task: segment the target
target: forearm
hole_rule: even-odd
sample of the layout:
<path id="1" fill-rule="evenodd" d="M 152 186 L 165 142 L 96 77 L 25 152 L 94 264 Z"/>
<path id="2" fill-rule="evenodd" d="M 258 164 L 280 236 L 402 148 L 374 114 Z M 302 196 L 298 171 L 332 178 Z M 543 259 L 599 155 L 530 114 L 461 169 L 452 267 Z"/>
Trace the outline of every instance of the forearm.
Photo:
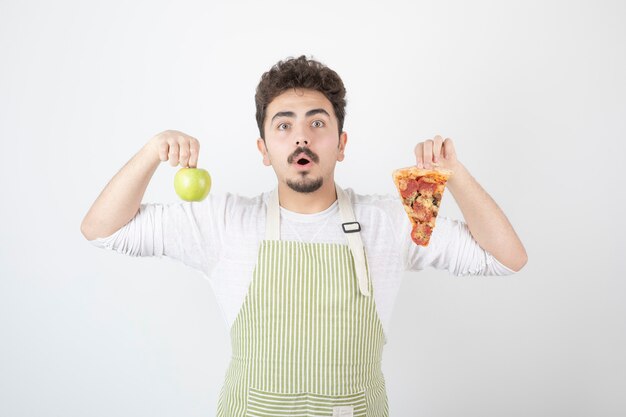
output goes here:
<path id="1" fill-rule="evenodd" d="M 86 238 L 90 240 L 100 237 L 108 236 L 118 230 L 132 219 L 137 212 L 147 187 L 160 162 L 158 150 L 149 141 L 131 160 L 127 162 L 105 187 L 93 204 L 81 224 L 81 231 Z"/>
<path id="2" fill-rule="evenodd" d="M 481 247 L 493 255 L 498 261 L 514 271 L 519 271 L 527 261 L 527 255 L 523 245 L 509 221 L 496 203 L 472 176 L 469 171 L 458 161 L 453 175 L 449 180 L 447 186 L 458 205 L 472 235 Z"/>

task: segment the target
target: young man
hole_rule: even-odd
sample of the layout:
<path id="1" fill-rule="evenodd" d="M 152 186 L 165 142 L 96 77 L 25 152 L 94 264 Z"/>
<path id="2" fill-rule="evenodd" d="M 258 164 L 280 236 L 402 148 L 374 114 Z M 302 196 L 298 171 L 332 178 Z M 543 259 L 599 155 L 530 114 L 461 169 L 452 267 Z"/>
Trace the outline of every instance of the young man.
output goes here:
<path id="1" fill-rule="evenodd" d="M 210 282 L 230 330 L 233 355 L 219 399 L 217 416 L 297 415 L 388 416 L 388 407 L 381 361 L 385 335 L 403 272 L 431 267 L 447 270 L 456 275 L 508 275 L 520 270 L 528 259 L 522 244 L 501 210 L 457 159 L 452 140 L 436 136 L 415 146 L 417 167 L 437 166 L 455 171 L 447 184 L 466 221 L 439 217 L 428 247 L 415 246 L 410 237 L 411 225 L 395 191 L 388 196 L 366 196 L 338 186 L 333 179 L 336 162 L 343 160 L 348 137 L 344 129 L 345 90 L 339 75 L 321 63 L 302 57 L 279 62 L 263 75 L 255 95 L 260 136 L 256 143 L 266 166 L 273 167 L 278 181 L 277 188 L 250 199 L 229 193 L 223 196 L 211 195 L 201 203 L 140 204 L 150 179 L 160 162 L 169 160 L 171 165 L 196 167 L 199 149 L 199 140 L 175 130 L 157 134 L 115 175 L 92 206 L 81 226 L 82 233 L 96 245 L 134 256 L 168 256 L 200 270 Z"/>

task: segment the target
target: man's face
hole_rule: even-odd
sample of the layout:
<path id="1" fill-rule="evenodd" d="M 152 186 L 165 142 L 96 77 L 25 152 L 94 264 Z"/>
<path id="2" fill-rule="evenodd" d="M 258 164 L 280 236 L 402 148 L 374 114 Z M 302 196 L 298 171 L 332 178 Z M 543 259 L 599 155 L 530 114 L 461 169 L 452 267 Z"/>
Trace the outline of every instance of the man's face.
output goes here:
<path id="1" fill-rule="evenodd" d="M 273 167 L 279 182 L 283 182 L 295 191 L 309 193 L 317 190 L 325 183 L 334 184 L 334 170 L 336 162 L 344 160 L 344 151 L 348 136 L 344 131 L 339 136 L 337 120 L 331 102 L 321 93 L 315 90 L 303 89 L 290 89 L 275 98 L 268 106 L 264 123 L 265 142 L 260 137 L 257 141 L 257 145 L 263 156 L 264 164 Z"/>

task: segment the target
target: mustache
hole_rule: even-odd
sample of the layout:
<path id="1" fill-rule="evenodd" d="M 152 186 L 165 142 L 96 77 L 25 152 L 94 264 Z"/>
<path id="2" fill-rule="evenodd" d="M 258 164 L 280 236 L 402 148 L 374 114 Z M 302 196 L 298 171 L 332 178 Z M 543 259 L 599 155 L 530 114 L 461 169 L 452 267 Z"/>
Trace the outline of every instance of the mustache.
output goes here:
<path id="1" fill-rule="evenodd" d="M 307 147 L 298 147 L 288 158 L 288 163 L 291 164 L 297 156 L 303 153 L 310 159 L 315 163 L 319 163 L 319 157 Z"/>

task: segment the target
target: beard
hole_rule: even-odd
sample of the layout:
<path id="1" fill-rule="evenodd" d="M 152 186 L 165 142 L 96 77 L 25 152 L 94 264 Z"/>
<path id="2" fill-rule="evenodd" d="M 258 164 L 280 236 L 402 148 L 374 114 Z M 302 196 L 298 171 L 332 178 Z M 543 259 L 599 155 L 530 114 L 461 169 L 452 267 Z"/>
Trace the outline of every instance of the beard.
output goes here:
<path id="1" fill-rule="evenodd" d="M 286 180 L 287 186 L 293 190 L 300 193 L 311 193 L 316 191 L 322 187 L 323 181 L 323 177 L 315 178 L 307 178 L 303 176 L 298 180 Z"/>
<path id="2" fill-rule="evenodd" d="M 321 188 L 323 181 L 323 177 L 315 178 L 307 178 L 307 172 L 302 172 L 300 180 L 293 180 L 287 179 L 286 182 L 287 186 L 293 190 L 300 193 L 311 193 L 316 191 Z M 317 163 L 319 162 L 319 156 L 312 151 L 307 147 L 298 147 L 287 159 L 288 164 L 292 164 L 295 158 L 303 152 L 312 162 Z"/>

